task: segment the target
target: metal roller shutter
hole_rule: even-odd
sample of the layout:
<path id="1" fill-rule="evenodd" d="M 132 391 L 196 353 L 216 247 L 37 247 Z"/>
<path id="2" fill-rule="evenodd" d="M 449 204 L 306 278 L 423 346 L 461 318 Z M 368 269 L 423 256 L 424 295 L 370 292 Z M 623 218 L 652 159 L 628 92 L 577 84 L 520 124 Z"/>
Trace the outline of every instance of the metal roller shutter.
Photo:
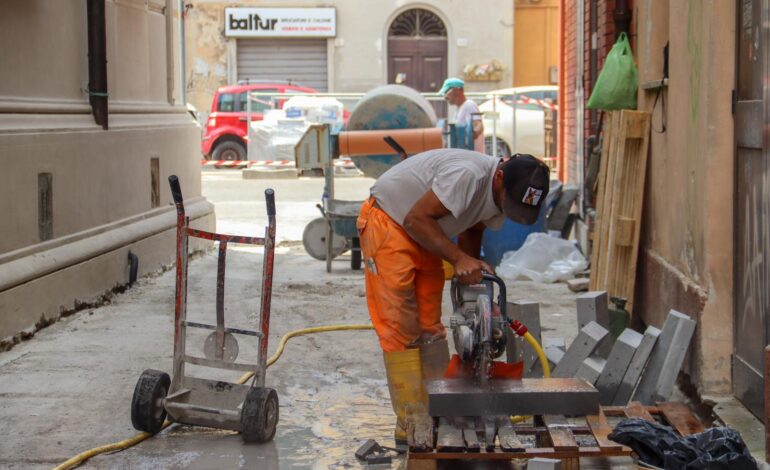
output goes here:
<path id="1" fill-rule="evenodd" d="M 291 81 L 303 86 L 311 87 L 321 92 L 327 91 L 327 39 L 269 39 L 238 39 L 237 46 L 237 69 L 238 79 L 269 80 Z"/>

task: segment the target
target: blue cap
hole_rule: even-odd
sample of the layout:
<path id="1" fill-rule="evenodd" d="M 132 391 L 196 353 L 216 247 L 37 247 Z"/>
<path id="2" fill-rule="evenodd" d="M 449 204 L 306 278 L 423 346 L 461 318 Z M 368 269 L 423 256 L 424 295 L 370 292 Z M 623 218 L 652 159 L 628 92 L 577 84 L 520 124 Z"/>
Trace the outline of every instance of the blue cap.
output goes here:
<path id="1" fill-rule="evenodd" d="M 441 95 L 445 95 L 451 88 L 464 88 L 464 81 L 458 78 L 450 77 L 445 80 L 442 87 L 437 93 Z"/>

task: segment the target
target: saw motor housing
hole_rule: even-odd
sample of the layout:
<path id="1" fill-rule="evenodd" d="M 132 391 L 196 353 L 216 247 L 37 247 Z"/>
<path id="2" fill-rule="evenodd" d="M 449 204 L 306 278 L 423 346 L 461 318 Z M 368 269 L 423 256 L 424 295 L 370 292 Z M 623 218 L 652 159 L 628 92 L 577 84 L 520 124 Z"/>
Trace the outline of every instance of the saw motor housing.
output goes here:
<path id="1" fill-rule="evenodd" d="M 496 312 L 493 305 L 495 280 L 490 276 L 486 276 L 481 284 L 466 285 L 460 284 L 456 279 L 451 282 L 451 298 L 453 306 L 453 313 L 450 319 L 450 326 L 452 331 L 456 352 L 463 362 L 472 362 L 477 365 L 484 355 L 489 361 L 498 358 L 505 352 L 507 320 L 505 309 L 504 286 L 500 291 L 498 299 L 499 310 Z"/>

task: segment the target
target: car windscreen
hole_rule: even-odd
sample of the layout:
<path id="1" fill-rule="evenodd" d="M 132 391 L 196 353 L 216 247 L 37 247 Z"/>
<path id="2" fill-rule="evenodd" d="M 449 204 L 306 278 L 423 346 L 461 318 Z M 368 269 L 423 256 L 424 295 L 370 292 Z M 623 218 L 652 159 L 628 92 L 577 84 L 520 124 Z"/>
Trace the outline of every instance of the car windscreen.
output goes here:
<path id="1" fill-rule="evenodd" d="M 245 91 L 237 94 L 231 93 L 220 93 L 217 100 L 217 111 L 222 112 L 247 112 L 247 92 Z M 273 99 L 269 96 L 253 97 L 251 102 L 252 112 L 260 113 L 274 108 Z M 263 93 L 277 93 L 278 89 L 260 89 L 252 91 Z"/>

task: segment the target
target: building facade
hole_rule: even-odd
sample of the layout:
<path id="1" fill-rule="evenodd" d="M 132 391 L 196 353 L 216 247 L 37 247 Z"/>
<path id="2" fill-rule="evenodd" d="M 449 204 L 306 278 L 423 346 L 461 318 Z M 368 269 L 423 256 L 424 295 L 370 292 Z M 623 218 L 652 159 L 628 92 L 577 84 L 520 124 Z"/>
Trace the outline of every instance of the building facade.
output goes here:
<path id="1" fill-rule="evenodd" d="M 447 76 L 465 77 L 469 91 L 484 91 L 508 87 L 512 84 L 513 9 L 510 1 L 488 0 L 478 9 L 473 2 L 428 0 L 416 2 L 400 0 L 366 1 L 354 0 L 332 0 L 324 2 L 300 0 L 285 2 L 251 1 L 229 2 L 210 0 L 187 0 L 185 20 L 187 48 L 188 101 L 204 114 L 208 112 L 217 87 L 246 79 L 291 81 L 323 91 L 338 93 L 363 92 L 387 83 L 401 83 L 426 92 L 436 92 Z"/>
<path id="2" fill-rule="evenodd" d="M 199 152 L 200 131 L 181 100 L 178 20 L 175 0 L 118 0 L 53 2 L 44 0 L 11 0 L 0 3 L 0 122 L 0 212 L 3 220 L 0 239 L 0 344 L 7 347 L 23 336 L 127 283 L 130 275 L 129 250 L 139 276 L 174 260 L 175 213 L 166 177 L 174 173 L 180 177 L 193 224 L 213 228 L 213 206 L 201 196 Z"/>
<path id="3" fill-rule="evenodd" d="M 766 77 L 770 68 L 770 31 L 762 20 L 770 9 L 769 0 L 637 1 L 580 0 L 564 2 L 563 38 L 567 52 L 564 56 L 563 149 L 567 161 L 565 179 L 579 183 L 591 137 L 596 137 L 599 116 L 584 109 L 595 78 L 618 32 L 616 8 L 621 2 L 627 9 L 633 51 L 639 72 L 638 110 L 651 112 L 652 123 L 645 188 L 634 311 L 635 321 L 660 327 L 669 309 L 676 309 L 697 320 L 697 328 L 683 369 L 700 395 L 736 395 L 756 416 L 763 416 L 763 352 L 770 339 L 770 276 L 768 214 L 770 175 L 767 123 L 770 116 Z M 592 70 L 592 53 L 597 59 Z"/>

